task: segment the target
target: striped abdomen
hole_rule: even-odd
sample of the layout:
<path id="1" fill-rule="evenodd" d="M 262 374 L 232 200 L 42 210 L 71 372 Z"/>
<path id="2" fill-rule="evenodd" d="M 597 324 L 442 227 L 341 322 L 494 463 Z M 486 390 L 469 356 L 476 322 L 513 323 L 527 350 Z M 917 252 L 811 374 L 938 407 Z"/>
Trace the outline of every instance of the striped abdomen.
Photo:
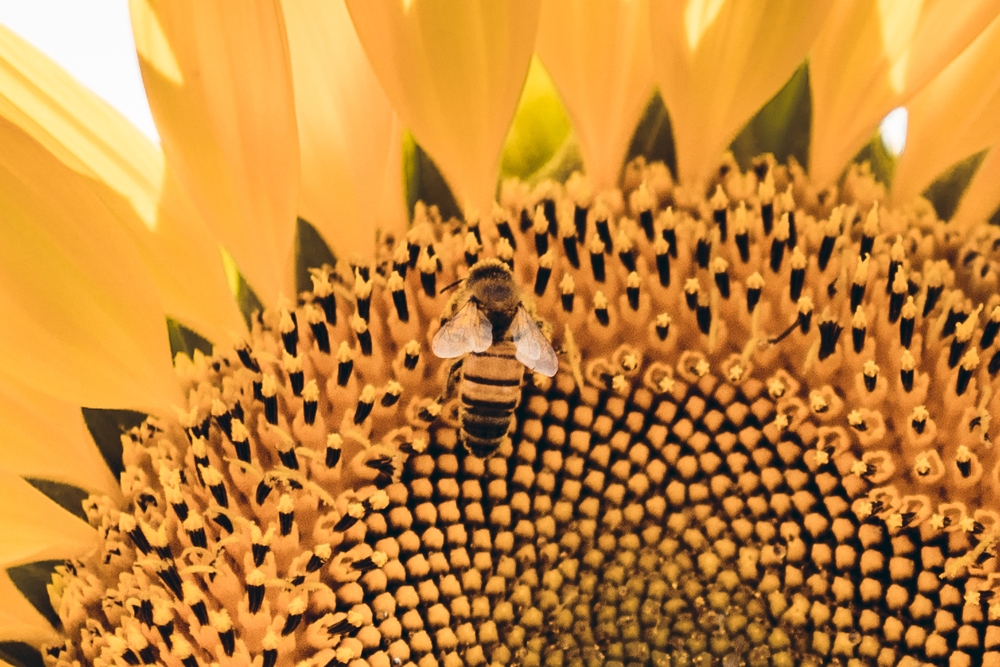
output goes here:
<path id="1" fill-rule="evenodd" d="M 463 443 L 475 455 L 485 459 L 500 446 L 508 430 L 520 396 L 524 367 L 515 357 L 515 348 L 512 342 L 505 341 L 495 344 L 483 353 L 471 353 L 464 361 L 459 389 L 460 408 L 459 413 Z"/>

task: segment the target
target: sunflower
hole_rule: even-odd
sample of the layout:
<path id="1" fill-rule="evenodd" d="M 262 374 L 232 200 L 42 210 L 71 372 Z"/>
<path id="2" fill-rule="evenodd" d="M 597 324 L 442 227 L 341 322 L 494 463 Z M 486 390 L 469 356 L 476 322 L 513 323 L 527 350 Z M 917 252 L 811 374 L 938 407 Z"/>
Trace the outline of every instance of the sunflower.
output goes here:
<path id="1" fill-rule="evenodd" d="M 236 14 L 209 3 L 131 0 L 142 75 L 163 145 L 159 148 L 11 33 L 0 31 L 0 254 L 3 370 L 0 648 L 11 663 L 59 665 L 488 665 L 1000 665 L 996 424 L 1000 363 L 999 230 L 986 222 L 997 206 L 1000 10 L 995 3 L 597 2 L 249 2 Z M 499 408 L 448 392 L 449 366 L 429 346 L 456 283 L 487 258 L 512 274 L 561 358 L 554 378 L 528 372 L 497 455 L 483 459 L 467 452 L 462 411 Z M 884 115 L 904 103 L 910 120 L 906 149 L 896 161 L 871 139 Z"/>

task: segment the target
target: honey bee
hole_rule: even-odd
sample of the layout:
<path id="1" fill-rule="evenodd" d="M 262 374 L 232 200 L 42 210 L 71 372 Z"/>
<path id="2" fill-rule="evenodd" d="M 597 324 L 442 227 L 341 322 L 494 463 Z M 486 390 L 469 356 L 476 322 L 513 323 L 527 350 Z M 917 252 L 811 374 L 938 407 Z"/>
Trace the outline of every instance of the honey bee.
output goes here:
<path id="1" fill-rule="evenodd" d="M 519 400 L 525 367 L 549 377 L 555 376 L 558 366 L 557 353 L 524 307 L 520 291 L 509 268 L 502 261 L 487 259 L 473 264 L 463 286 L 446 305 L 440 329 L 433 338 L 432 349 L 436 356 L 446 359 L 460 358 L 450 370 L 446 395 L 451 395 L 457 385 L 459 396 L 459 421 L 462 440 L 468 450 L 477 457 L 486 458 L 493 454 L 502 443 L 509 429 Z"/>

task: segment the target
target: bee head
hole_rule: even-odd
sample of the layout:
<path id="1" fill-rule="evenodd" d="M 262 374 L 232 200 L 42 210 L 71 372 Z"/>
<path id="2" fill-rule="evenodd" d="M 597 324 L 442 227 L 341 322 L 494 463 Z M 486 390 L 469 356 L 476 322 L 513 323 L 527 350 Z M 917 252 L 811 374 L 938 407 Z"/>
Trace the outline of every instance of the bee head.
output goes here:
<path id="1" fill-rule="evenodd" d="M 474 298 L 487 310 L 506 312 L 513 312 L 521 302 L 520 294 L 510 270 L 505 263 L 495 260 L 484 260 L 476 264 L 471 268 L 466 284 L 466 288 L 470 296 Z"/>

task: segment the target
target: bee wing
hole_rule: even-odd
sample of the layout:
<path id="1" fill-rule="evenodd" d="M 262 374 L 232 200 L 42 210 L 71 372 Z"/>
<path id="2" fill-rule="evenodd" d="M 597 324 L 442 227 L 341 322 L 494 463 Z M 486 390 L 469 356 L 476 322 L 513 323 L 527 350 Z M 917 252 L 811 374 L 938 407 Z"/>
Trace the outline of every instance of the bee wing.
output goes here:
<path id="1" fill-rule="evenodd" d="M 554 376 L 558 369 L 558 360 L 554 349 L 551 344 L 528 314 L 523 306 L 519 306 L 511 324 L 510 330 L 516 350 L 515 355 L 518 360 L 530 369 L 550 377 Z"/>
<path id="2" fill-rule="evenodd" d="M 492 344 L 492 326 L 486 316 L 480 310 L 474 301 L 470 300 L 449 319 L 444 322 L 432 340 L 432 349 L 435 355 L 441 358 L 455 358 L 471 352 L 482 352 L 488 349 Z"/>

